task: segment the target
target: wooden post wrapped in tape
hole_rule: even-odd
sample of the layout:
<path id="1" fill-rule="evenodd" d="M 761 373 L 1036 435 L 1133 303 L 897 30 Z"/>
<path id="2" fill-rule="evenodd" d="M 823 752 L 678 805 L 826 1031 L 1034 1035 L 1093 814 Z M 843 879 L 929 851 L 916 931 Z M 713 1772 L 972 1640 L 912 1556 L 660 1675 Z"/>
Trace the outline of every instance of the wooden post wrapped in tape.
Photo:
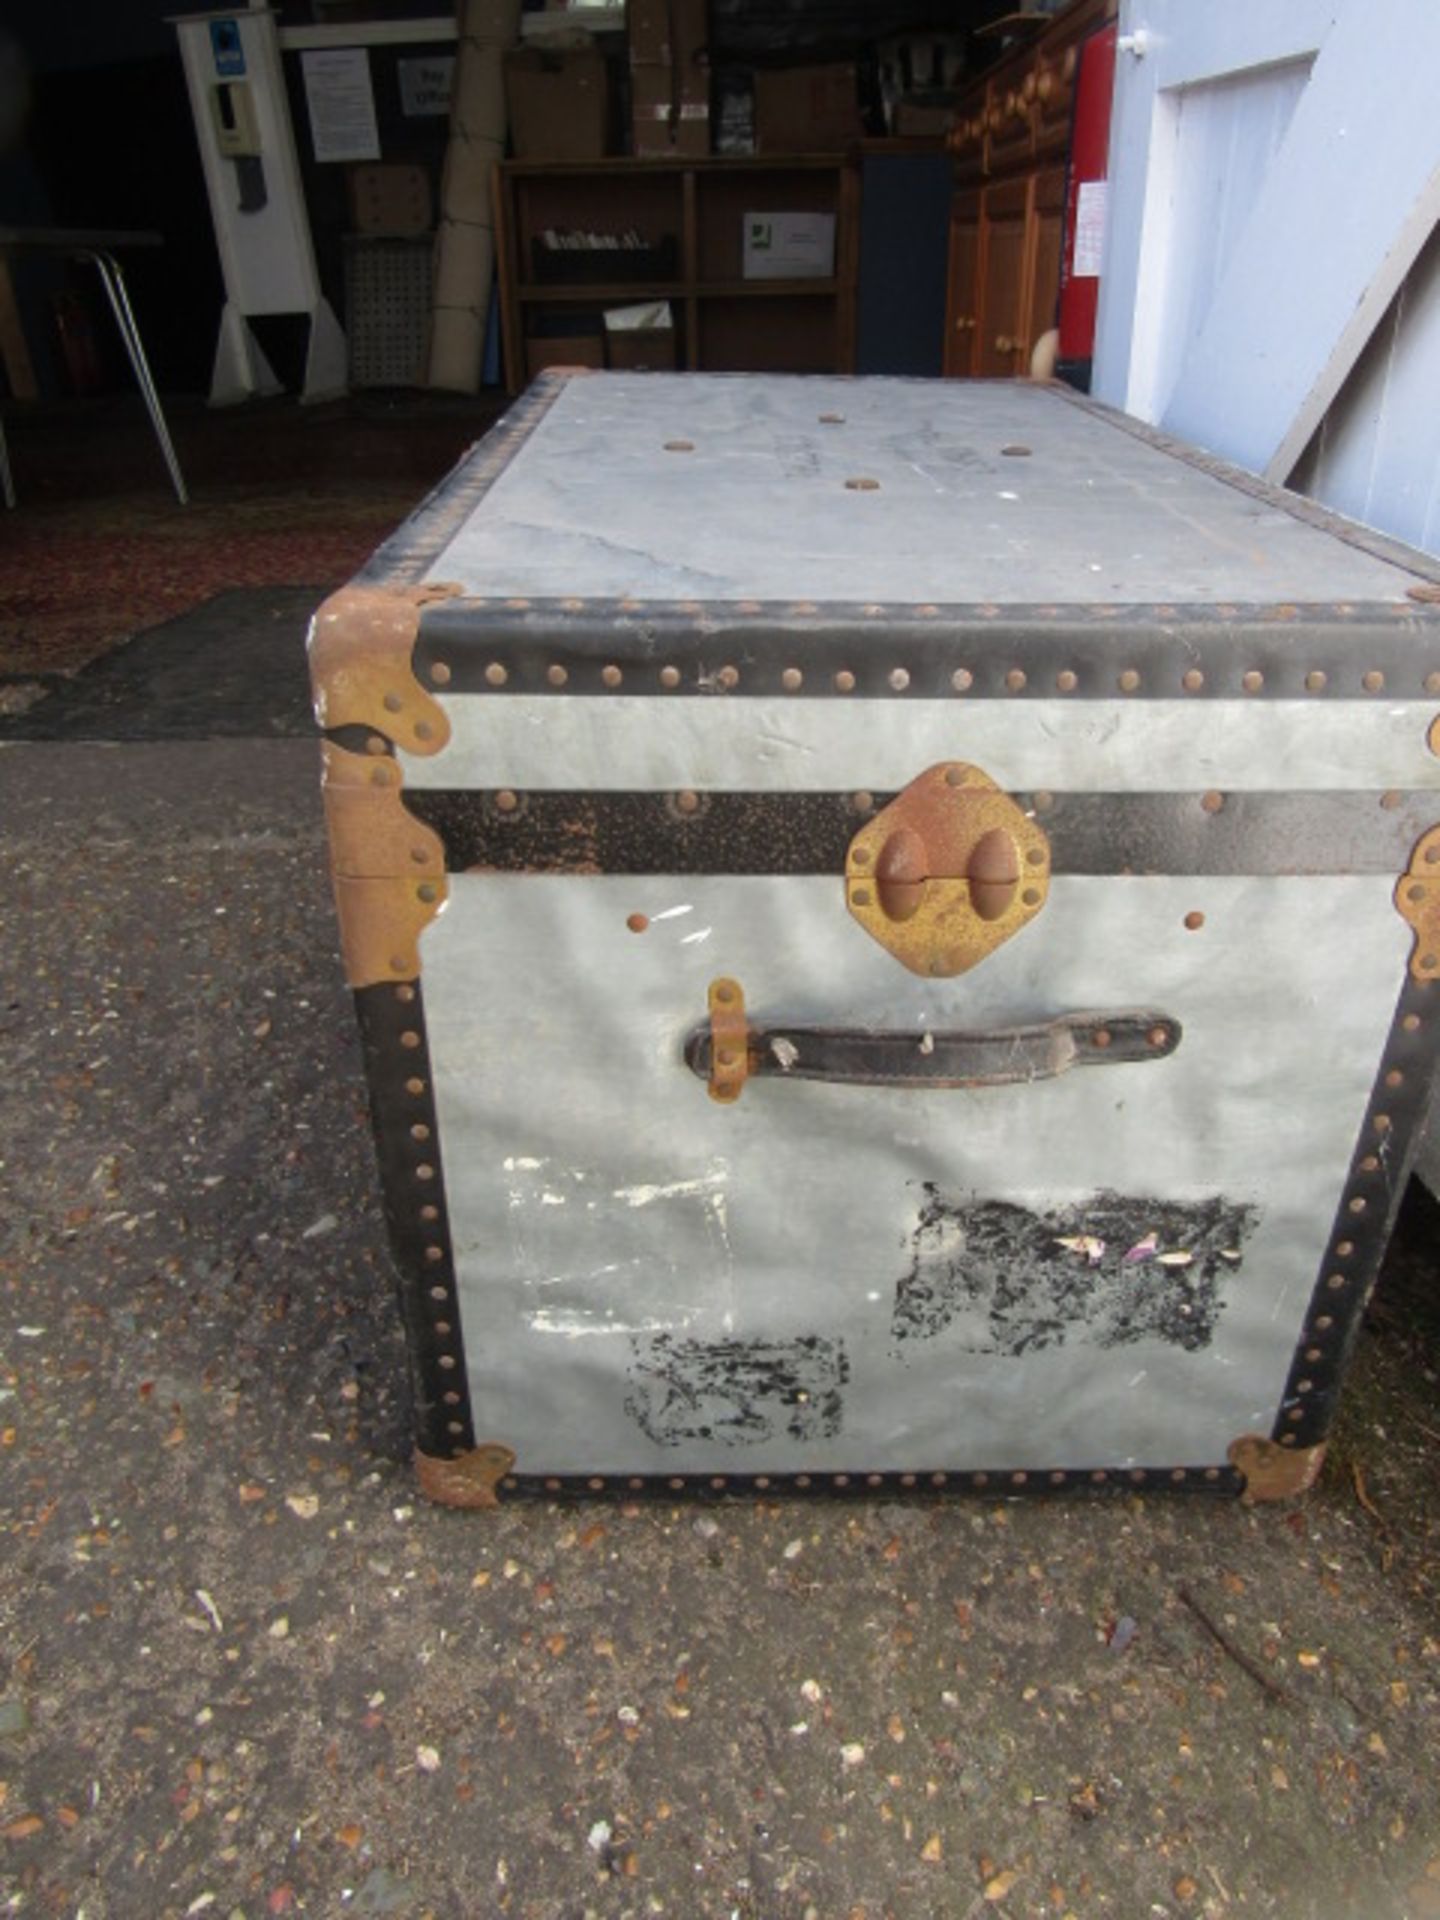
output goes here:
<path id="1" fill-rule="evenodd" d="M 495 167 L 504 156 L 507 122 L 503 80 L 503 53 L 517 40 L 519 0 L 460 0 L 458 49 L 452 93 L 451 126 L 442 180 L 440 225 L 436 249 L 427 381 L 430 387 L 472 393 L 479 389 L 494 262 L 492 183 Z"/>

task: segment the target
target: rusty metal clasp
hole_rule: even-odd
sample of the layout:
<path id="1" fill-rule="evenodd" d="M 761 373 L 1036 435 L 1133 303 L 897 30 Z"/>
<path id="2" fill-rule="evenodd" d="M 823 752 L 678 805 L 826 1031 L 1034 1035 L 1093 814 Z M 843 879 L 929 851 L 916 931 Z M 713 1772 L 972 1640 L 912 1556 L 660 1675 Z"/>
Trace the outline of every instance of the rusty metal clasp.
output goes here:
<path id="1" fill-rule="evenodd" d="M 1050 847 L 1045 833 L 979 767 L 952 761 L 927 768 L 852 838 L 846 857 L 846 903 L 854 919 L 912 972 L 931 977 L 950 977 L 969 970 L 1028 923 L 1046 902 L 1050 873 Z"/>
<path id="2" fill-rule="evenodd" d="M 709 1027 L 708 1090 L 712 1098 L 723 1103 L 733 1102 L 741 1094 L 749 1069 L 749 1034 L 743 992 L 738 982 L 729 978 L 719 978 L 711 983 L 708 993 Z"/>

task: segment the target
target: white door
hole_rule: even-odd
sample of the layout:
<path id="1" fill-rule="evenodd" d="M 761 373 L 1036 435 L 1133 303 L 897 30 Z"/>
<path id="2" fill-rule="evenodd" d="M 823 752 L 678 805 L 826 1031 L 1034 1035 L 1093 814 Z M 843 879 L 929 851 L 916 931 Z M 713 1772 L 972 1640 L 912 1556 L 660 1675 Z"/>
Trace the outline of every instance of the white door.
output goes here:
<path id="1" fill-rule="evenodd" d="M 1440 8 L 1425 0 L 1204 0 L 1123 0 L 1111 145 L 1109 223 L 1095 351 L 1095 395 L 1282 483 L 1288 479 L 1403 283 L 1440 214 Z"/>

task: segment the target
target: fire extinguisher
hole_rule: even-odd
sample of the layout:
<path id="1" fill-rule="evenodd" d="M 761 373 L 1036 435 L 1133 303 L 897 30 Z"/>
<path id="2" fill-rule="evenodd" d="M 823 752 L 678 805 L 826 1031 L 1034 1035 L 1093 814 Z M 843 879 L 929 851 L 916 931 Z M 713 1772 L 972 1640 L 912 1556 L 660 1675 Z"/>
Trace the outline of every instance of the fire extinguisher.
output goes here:
<path id="1" fill-rule="evenodd" d="M 1060 288 L 1057 375 L 1082 391 L 1089 391 L 1103 245 L 1106 223 L 1108 152 L 1118 26 L 1112 23 L 1089 37 L 1080 48 L 1067 190 Z"/>

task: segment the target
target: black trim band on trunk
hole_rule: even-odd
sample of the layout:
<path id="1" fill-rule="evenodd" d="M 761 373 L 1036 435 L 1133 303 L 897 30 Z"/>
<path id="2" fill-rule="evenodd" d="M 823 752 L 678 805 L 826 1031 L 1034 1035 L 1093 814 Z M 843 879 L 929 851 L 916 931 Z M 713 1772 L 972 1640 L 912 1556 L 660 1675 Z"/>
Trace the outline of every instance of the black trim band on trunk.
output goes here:
<path id="1" fill-rule="evenodd" d="M 1244 1477 L 1230 1465 L 1116 1468 L 935 1470 L 764 1473 L 608 1474 L 513 1474 L 498 1482 L 503 1493 L 563 1500 L 610 1498 L 724 1498 L 731 1495 L 856 1498 L 881 1494 L 889 1498 L 926 1495 L 1029 1496 L 1103 1496 L 1148 1491 L 1183 1492 L 1233 1498 L 1244 1492 Z"/>
<path id="2" fill-rule="evenodd" d="M 354 993 L 368 1083 L 387 1225 L 397 1274 L 399 1302 L 406 1333 L 414 1397 L 417 1446 L 426 1454 L 450 1457 L 475 1445 L 445 1191 L 444 1174 L 423 1007 L 418 981 L 362 987 Z"/>
<path id="3" fill-rule="evenodd" d="M 455 536 L 565 389 L 565 379 L 543 378 L 532 385 L 460 459 L 391 536 L 373 554 L 351 584 L 398 587 L 424 580 L 432 563 Z"/>
<path id="4" fill-rule="evenodd" d="M 450 872 L 472 869 L 510 873 L 675 875 L 844 874 L 847 845 L 863 821 L 894 797 L 892 793 L 708 792 L 685 794 L 579 791 L 507 792 L 406 788 L 402 798 L 415 817 L 441 835 Z M 1417 840 L 1440 819 L 1440 791 L 1402 792 L 1227 793 L 1020 793 L 1011 797 L 1035 815 L 1050 839 L 1053 874 L 1271 875 L 1400 874 Z"/>
<path id="5" fill-rule="evenodd" d="M 1322 1441 L 1331 1425 L 1350 1356 L 1419 1146 L 1440 1050 L 1440 1004 L 1434 983 L 1415 979 L 1407 972 L 1290 1371 L 1272 1435 L 1282 1446 L 1305 1448 Z"/>
<path id="6" fill-rule="evenodd" d="M 450 694 L 684 698 L 1021 699 L 1425 699 L 1440 696 L 1440 608 L 1405 601 L 1308 604 L 899 604 L 468 599 L 461 595 L 425 607 L 413 658 L 417 678 Z"/>

